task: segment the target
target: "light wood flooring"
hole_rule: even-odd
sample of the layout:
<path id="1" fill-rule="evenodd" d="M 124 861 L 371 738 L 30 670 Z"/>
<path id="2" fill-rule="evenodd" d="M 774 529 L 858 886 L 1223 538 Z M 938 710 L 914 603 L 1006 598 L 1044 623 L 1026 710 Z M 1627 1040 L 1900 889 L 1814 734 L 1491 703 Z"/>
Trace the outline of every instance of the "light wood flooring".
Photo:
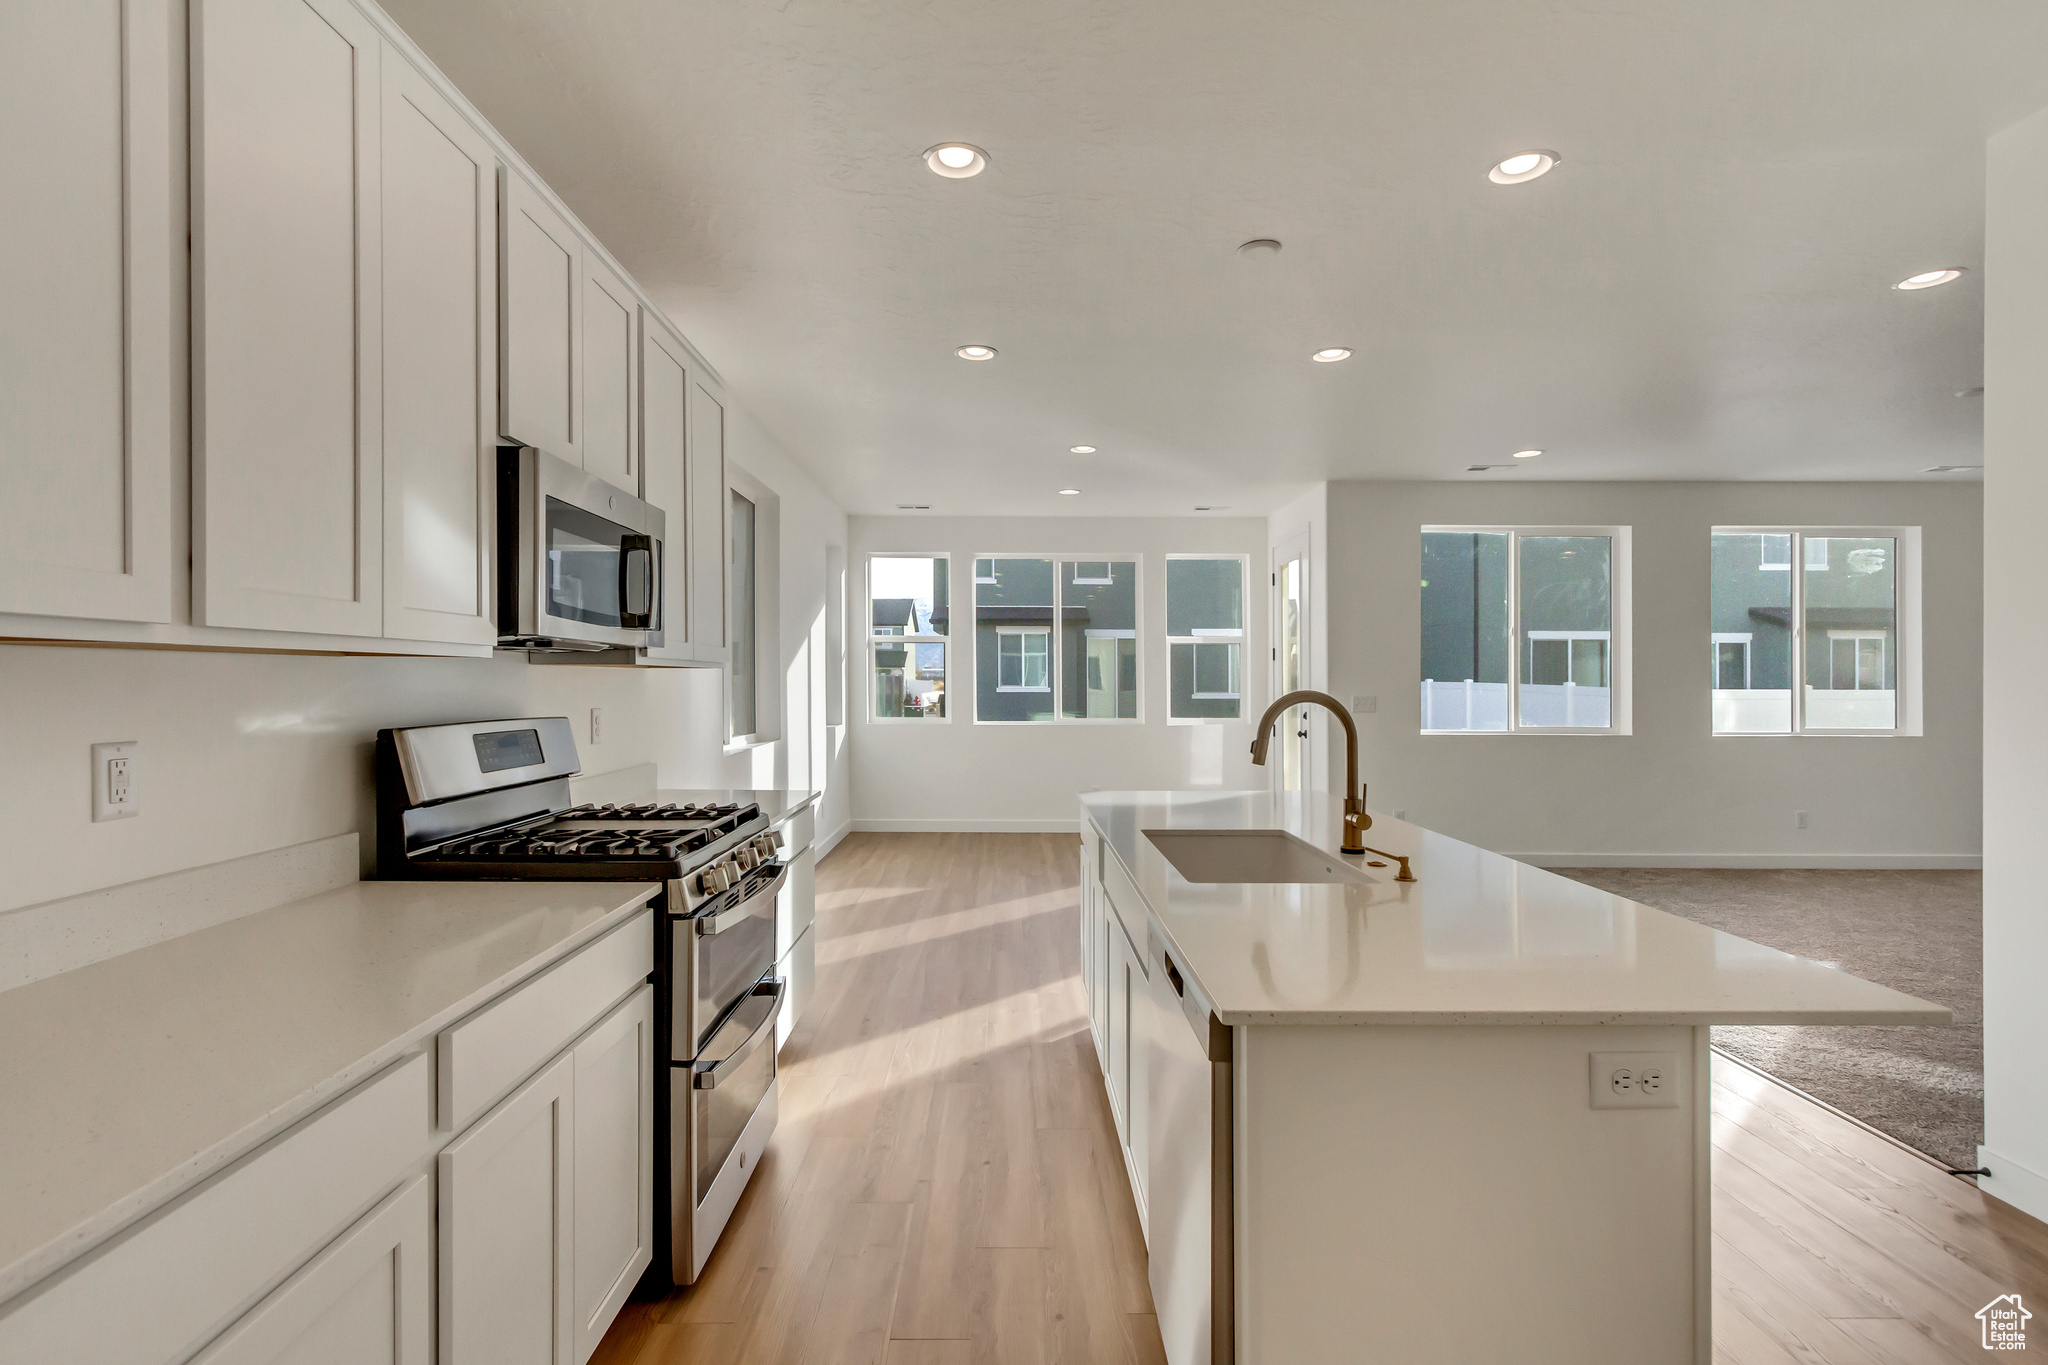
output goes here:
<path id="1" fill-rule="evenodd" d="M 660 1302 L 628 1304 L 591 1365 L 1045 1362 L 1102 1365 L 1163 1360 L 1146 1284 L 1143 1246 L 1088 1034 L 1078 974 L 1077 843 L 1070 835 L 851 835 L 818 868 L 819 995 L 782 1054 L 781 1124 L 702 1281 Z M 1974 1312 L 2001 1292 L 2048 1304 L 2048 1230 L 1884 1139 L 1735 1063 L 1717 1057 L 1713 1090 L 1716 1360 L 1731 1365 L 1900 1365 L 1982 1359 Z"/>

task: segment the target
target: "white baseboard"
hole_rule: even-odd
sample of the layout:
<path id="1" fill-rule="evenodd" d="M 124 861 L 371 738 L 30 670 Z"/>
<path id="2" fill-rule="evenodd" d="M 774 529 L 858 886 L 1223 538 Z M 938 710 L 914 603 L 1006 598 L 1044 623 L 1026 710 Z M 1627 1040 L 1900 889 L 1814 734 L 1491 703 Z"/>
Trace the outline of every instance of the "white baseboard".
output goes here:
<path id="1" fill-rule="evenodd" d="M 823 860 L 854 828 L 853 822 L 848 820 L 835 830 L 823 836 L 814 836 L 814 856 L 816 860 Z"/>
<path id="2" fill-rule="evenodd" d="M 11 910 L 0 915 L 0 990 L 5 990 L 355 882 L 360 875 L 358 834 L 351 832 Z"/>
<path id="3" fill-rule="evenodd" d="M 1066 819 L 984 819 L 962 818 L 930 819 L 880 819 L 858 818 L 851 822 L 852 829 L 859 832 L 959 832 L 982 833 L 1063 833 L 1079 835 L 1080 825 L 1078 817 Z"/>
<path id="4" fill-rule="evenodd" d="M 1678 868 L 1937 870 L 1982 870 L 1982 854 L 1682 854 L 1588 853 L 1512 853 L 1504 856 L 1541 868 Z"/>
<path id="5" fill-rule="evenodd" d="M 1987 1146 L 1979 1146 L 1978 1151 L 1979 1165 L 1989 1169 L 1993 1174 L 1975 1178 L 1978 1188 L 2040 1221 L 2048 1222 L 2048 1177 Z"/>

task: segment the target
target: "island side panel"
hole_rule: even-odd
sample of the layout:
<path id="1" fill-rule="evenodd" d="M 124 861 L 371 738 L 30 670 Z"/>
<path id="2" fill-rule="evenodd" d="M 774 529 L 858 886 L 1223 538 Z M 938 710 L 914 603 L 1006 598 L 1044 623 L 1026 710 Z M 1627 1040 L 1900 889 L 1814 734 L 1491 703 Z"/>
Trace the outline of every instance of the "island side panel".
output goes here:
<path id="1" fill-rule="evenodd" d="M 1515 1361 L 1519 1365 L 1706 1365 L 1711 1360 L 1709 1235 L 1703 1180 L 1710 1157 L 1700 1031 L 1690 1026 L 1270 1027 L 1236 1029 L 1239 1362 L 1249 1365 L 1356 1359 L 1365 1346 L 1376 1365 L 1435 1365 L 1446 1360 Z M 1592 1052 L 1667 1051 L 1678 1060 L 1675 1108 L 1594 1110 L 1589 1099 Z"/>

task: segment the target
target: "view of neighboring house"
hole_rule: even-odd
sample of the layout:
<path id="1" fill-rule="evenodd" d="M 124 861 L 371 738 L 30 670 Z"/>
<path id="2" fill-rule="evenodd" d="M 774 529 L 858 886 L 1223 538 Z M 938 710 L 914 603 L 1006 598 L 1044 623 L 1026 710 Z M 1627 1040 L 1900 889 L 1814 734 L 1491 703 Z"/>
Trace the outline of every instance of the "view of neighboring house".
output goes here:
<path id="1" fill-rule="evenodd" d="M 874 676 L 874 715 L 880 719 L 944 718 L 948 613 L 948 562 L 944 557 L 876 556 L 871 567 L 869 630 Z"/>
<path id="2" fill-rule="evenodd" d="M 975 560 L 975 612 L 976 720 L 984 722 L 1027 722 L 1066 719 L 1136 719 L 1138 715 L 1137 642 L 1137 561 L 988 557 Z"/>
<path id="3" fill-rule="evenodd" d="M 1730 531 L 1712 535 L 1711 662 L 1714 692 L 1714 726 L 1716 733 L 1785 733 L 1791 730 L 1885 730 L 1897 725 L 1897 538 Z M 1801 715 L 1793 716 L 1793 659 L 1805 660 Z"/>
<path id="4" fill-rule="evenodd" d="M 1611 588 L 1613 540 L 1610 536 L 1443 529 L 1422 534 L 1421 614 L 1422 729 L 1429 730 L 1505 730 L 1511 728 L 1601 728 L 1608 725 L 1613 653 Z M 1515 658 L 1516 713 L 1510 718 L 1510 657 Z"/>

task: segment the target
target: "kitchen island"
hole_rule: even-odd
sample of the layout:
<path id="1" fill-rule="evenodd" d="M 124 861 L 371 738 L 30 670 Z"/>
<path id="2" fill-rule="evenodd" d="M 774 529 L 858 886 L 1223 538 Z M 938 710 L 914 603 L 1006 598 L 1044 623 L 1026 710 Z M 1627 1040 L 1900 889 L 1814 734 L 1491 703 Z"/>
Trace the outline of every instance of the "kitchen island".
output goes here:
<path id="1" fill-rule="evenodd" d="M 1376 817 L 1365 841 L 1386 853 L 1340 856 L 1341 802 L 1319 794 L 1106 791 L 1082 797 L 1082 947 L 1091 1021 L 1150 1255 L 1152 1289 L 1171 1365 L 1232 1361 L 1515 1362 L 1519 1365 L 1706 1365 L 1712 1355 L 1707 1041 L 1713 1023 L 1948 1024 L 1949 1011 L 1830 968 L 1718 932 L 1401 821 Z M 1396 881 L 1405 856 L 1416 880 Z"/>

